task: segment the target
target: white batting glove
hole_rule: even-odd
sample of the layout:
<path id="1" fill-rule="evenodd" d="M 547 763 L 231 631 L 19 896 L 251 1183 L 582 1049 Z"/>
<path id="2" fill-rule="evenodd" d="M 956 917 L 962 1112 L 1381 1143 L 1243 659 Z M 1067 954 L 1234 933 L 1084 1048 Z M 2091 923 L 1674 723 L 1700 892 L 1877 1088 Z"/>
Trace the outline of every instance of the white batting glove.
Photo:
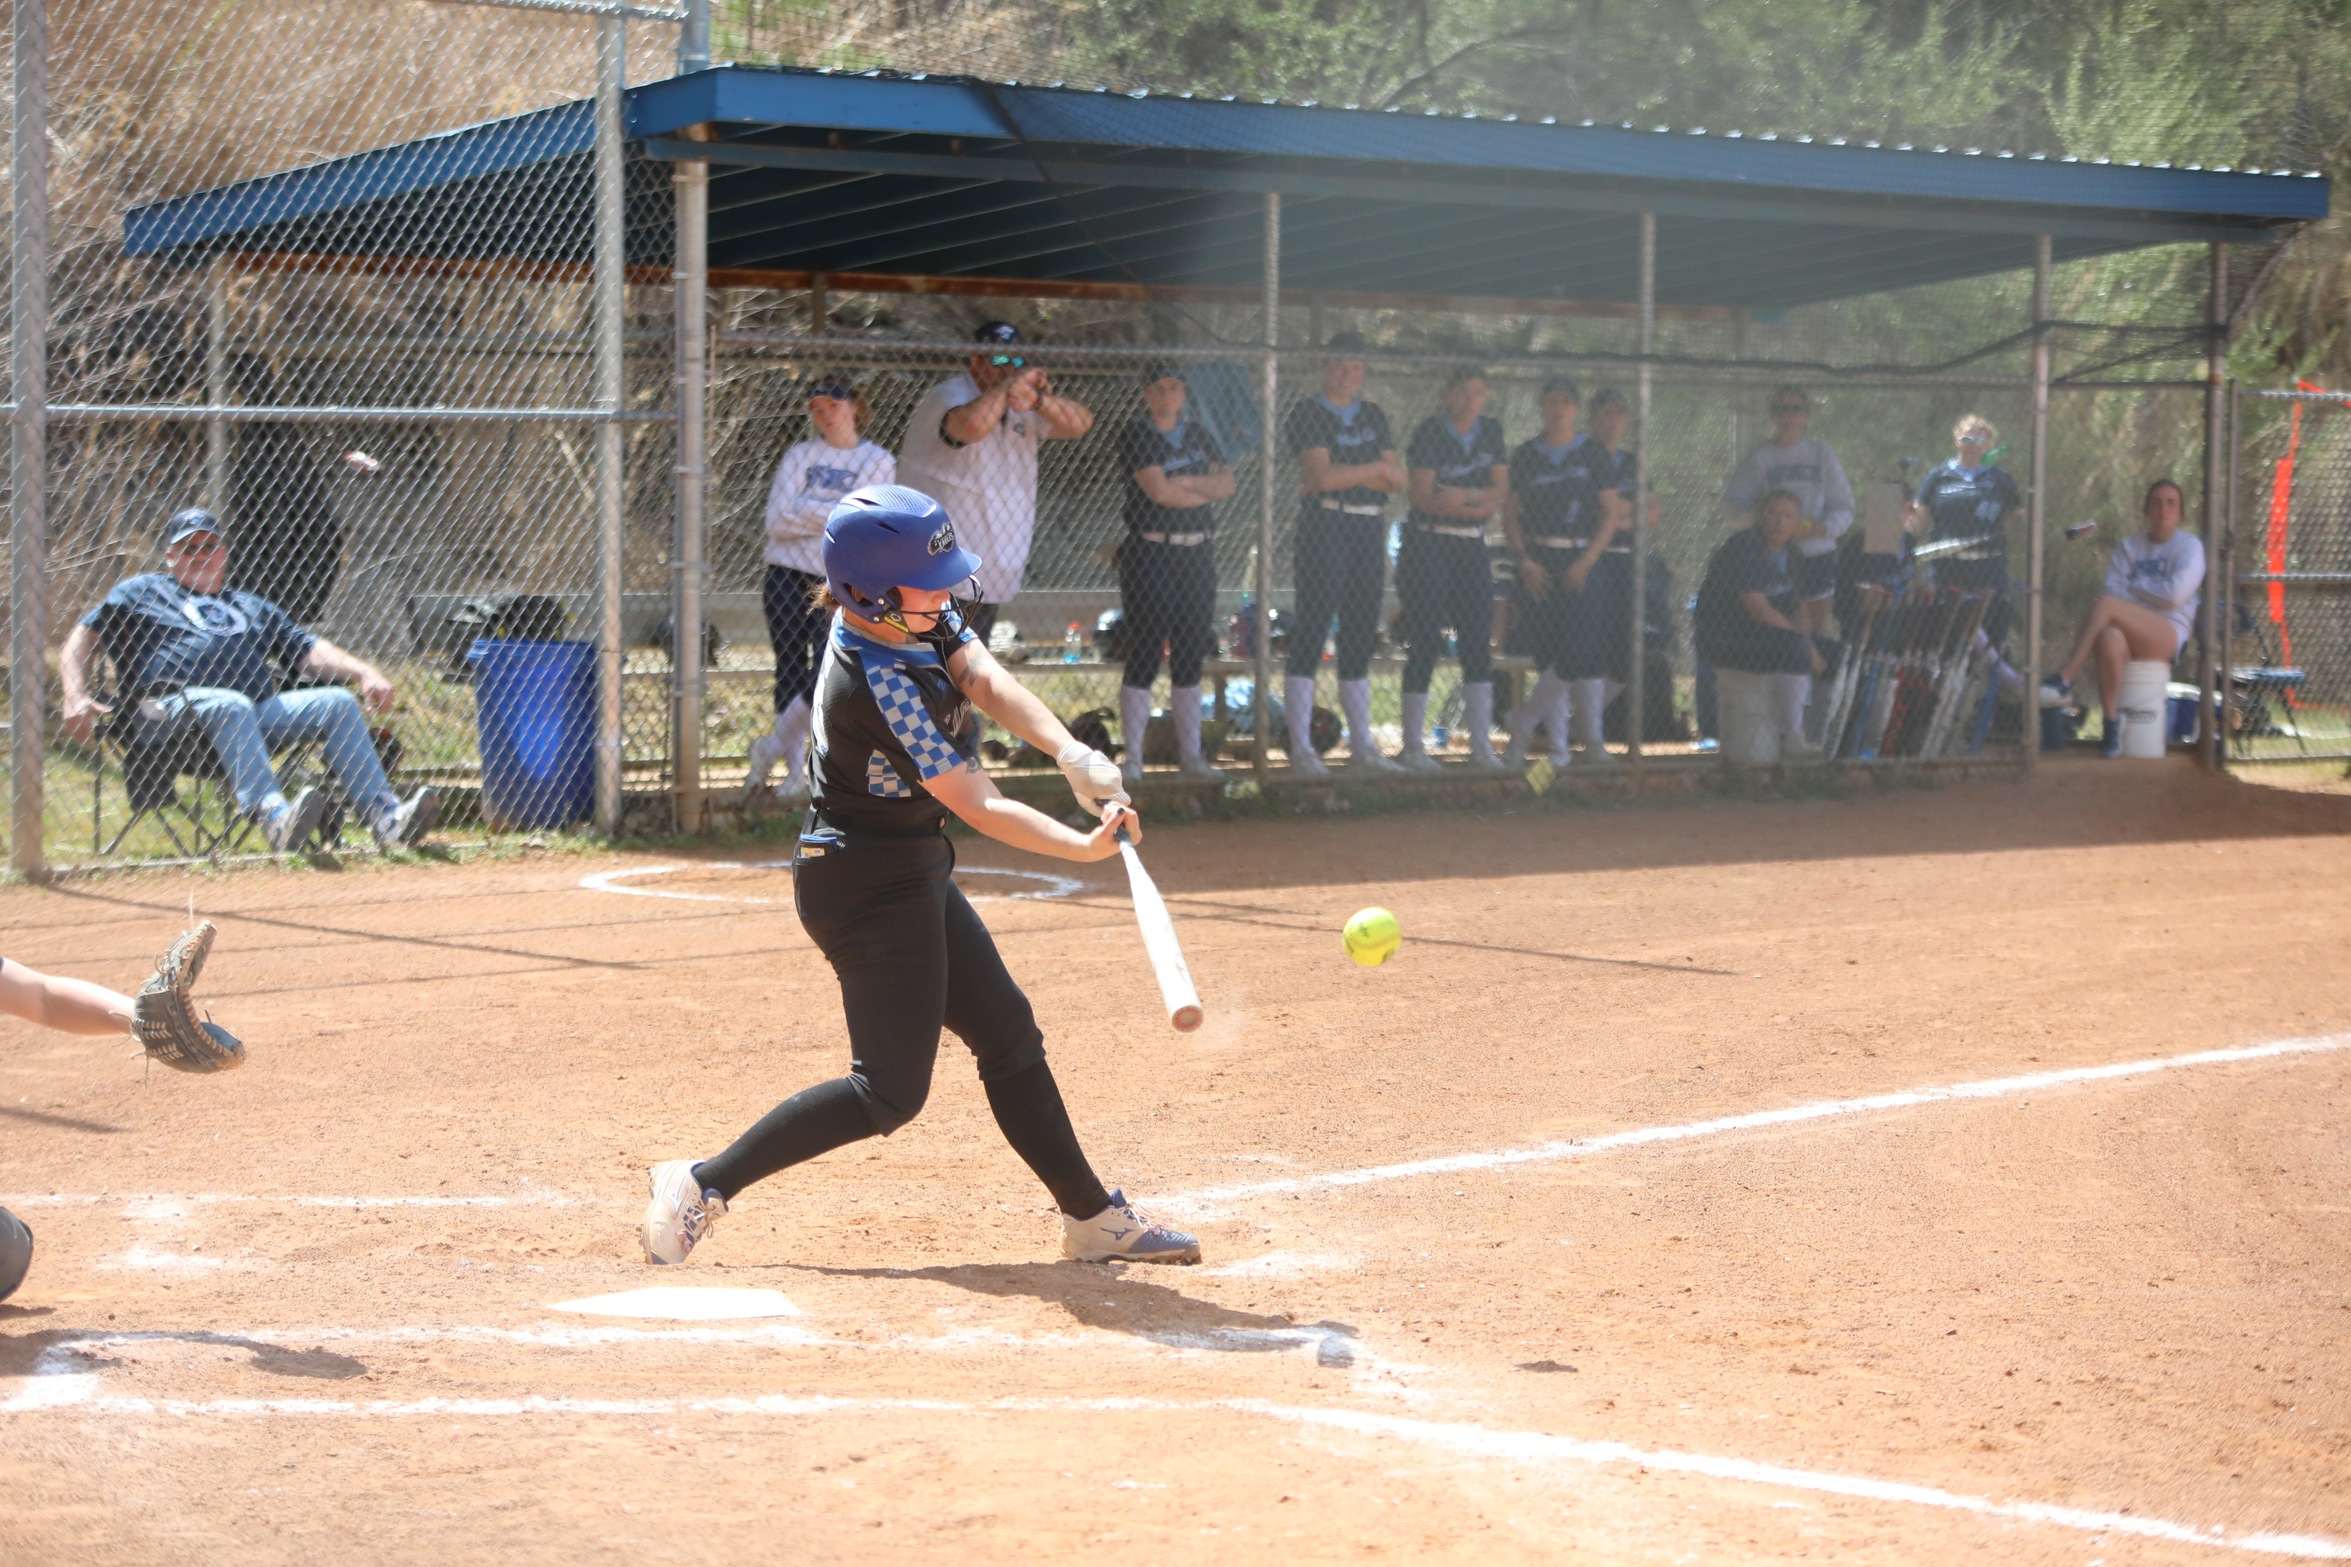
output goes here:
<path id="1" fill-rule="evenodd" d="M 1130 804 L 1119 767 L 1102 752 L 1073 739 L 1056 755 L 1056 762 L 1068 782 L 1079 805 L 1098 819 L 1108 803 Z"/>

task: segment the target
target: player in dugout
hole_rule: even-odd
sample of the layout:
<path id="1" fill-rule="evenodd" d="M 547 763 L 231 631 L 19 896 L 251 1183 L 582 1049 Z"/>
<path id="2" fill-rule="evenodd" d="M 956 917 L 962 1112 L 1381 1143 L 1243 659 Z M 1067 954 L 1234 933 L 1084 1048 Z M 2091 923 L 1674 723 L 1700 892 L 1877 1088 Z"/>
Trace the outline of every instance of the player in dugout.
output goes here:
<path id="1" fill-rule="evenodd" d="M 1351 768 L 1379 773 L 1396 772 L 1397 764 L 1378 751 L 1370 732 L 1369 662 L 1375 645 L 1386 571 L 1387 497 L 1408 484 L 1384 409 L 1360 395 L 1367 370 L 1362 334 L 1345 330 L 1328 339 L 1321 392 L 1291 407 L 1283 423 L 1284 446 L 1299 462 L 1302 507 L 1295 547 L 1296 606 L 1288 638 L 1284 695 L 1291 769 L 1311 777 L 1328 774 L 1311 741 L 1314 684 L 1324 645 L 1336 621 L 1336 660 L 1340 705 L 1346 721 Z"/>
<path id="2" fill-rule="evenodd" d="M 1856 517 L 1851 483 L 1835 451 L 1825 442 L 1809 436 L 1810 397 L 1801 386 L 1781 385 L 1770 396 L 1773 436 L 1744 456 L 1726 479 L 1723 504 L 1727 522 L 1736 528 L 1752 525 L 1762 496 L 1779 490 L 1796 497 L 1802 521 L 1793 545 L 1791 580 L 1802 628 L 1816 638 L 1826 631 L 1835 589 L 1836 549 Z M 1783 671 L 1775 684 L 1775 694 L 1784 708 L 1782 729 L 1793 736 L 1805 733 L 1804 715 L 1811 695 L 1811 677 Z"/>
<path id="3" fill-rule="evenodd" d="M 129 722 L 160 743 L 193 726 L 209 738 L 240 808 L 254 817 L 273 852 L 301 853 L 321 827 L 331 803 L 320 789 L 304 787 L 289 801 L 271 764 L 271 746 L 295 740 L 322 740 L 328 768 L 371 828 L 380 850 L 415 846 L 437 819 L 437 791 L 426 785 L 404 801 L 392 791 L 363 710 L 384 713 L 394 704 L 394 687 L 377 667 L 297 625 L 280 607 L 254 594 L 226 587 L 230 560 L 225 528 L 211 512 L 194 506 L 174 514 L 166 527 L 165 572 L 137 575 L 120 582 L 69 634 L 60 653 L 62 726 L 79 742 L 93 744 L 100 721 L 113 710 L 93 696 L 95 665 L 102 650 L 121 682 L 120 700 L 135 704 Z M 280 672 L 298 677 L 344 683 L 281 689 Z"/>
<path id="4" fill-rule="evenodd" d="M 1820 643 L 1801 625 L 1801 598 L 1793 577 L 1792 546 L 1803 530 L 1802 502 L 1792 491 L 1774 490 L 1759 498 L 1753 524 L 1731 535 L 1711 557 L 1696 600 L 1693 627 L 1698 653 L 1717 669 L 1760 674 L 1818 676 L 1828 667 Z M 1780 713 L 1783 752 L 1803 755 L 1812 750 L 1800 729 L 1789 729 L 1789 715 Z"/>
<path id="5" fill-rule="evenodd" d="M 1141 375 L 1145 407 L 1120 436 L 1120 467 L 1127 477 L 1124 513 L 1126 534 L 1117 551 L 1127 657 L 1121 691 L 1124 778 L 1133 783 L 1142 780 L 1144 737 L 1164 646 L 1171 683 L 1170 706 L 1182 773 L 1216 781 L 1224 776 L 1202 755 L 1202 665 L 1215 646 L 1215 505 L 1235 493 L 1235 474 L 1214 438 L 1200 423 L 1184 419 L 1189 390 L 1181 366 L 1167 360 L 1146 366 Z"/>
<path id="6" fill-rule="evenodd" d="M 1463 726 L 1469 737 L 1471 767 L 1486 771 L 1500 766 L 1492 748 L 1492 576 L 1485 534 L 1508 492 L 1510 456 L 1499 420 L 1483 414 L 1488 388 L 1483 369 L 1464 366 L 1450 372 L 1443 388 L 1444 412 L 1429 415 L 1415 430 L 1406 448 L 1410 510 L 1396 565 L 1402 636 L 1407 650 L 1402 680 L 1402 748 L 1396 760 L 1406 769 L 1427 772 L 1442 768 L 1423 748 L 1430 686 L 1448 628 L 1455 634 L 1463 696 Z"/>
<path id="7" fill-rule="evenodd" d="M 1608 666 L 1596 625 L 1609 617 L 1590 579 L 1626 518 L 1604 500 L 1603 449 L 1579 428 L 1581 392 L 1573 381 L 1561 375 L 1544 383 L 1540 404 L 1542 431 L 1513 452 L 1508 471 L 1509 497 L 1504 516 L 1505 535 L 1516 565 L 1521 603 L 1538 678 L 1527 699 L 1510 713 L 1506 765 L 1522 764 L 1536 724 L 1548 728 L 1555 765 L 1569 762 L 1571 726 L 1580 722 L 1599 751 L 1601 683 Z"/>
<path id="8" fill-rule="evenodd" d="M 2043 687 L 2043 705 L 2060 705 L 2071 696 L 2071 683 L 2094 656 L 2104 725 L 2100 755 L 2112 759 L 2120 754 L 2121 737 L 2117 714 L 2119 693 L 2126 665 L 2133 660 L 2172 663 L 2193 634 L 2206 568 L 2205 548 L 2195 534 L 2182 530 L 2183 494 L 2177 482 L 2161 477 L 2148 488 L 2143 499 L 2144 532 L 2122 541 L 2110 559 L 2101 597 L 2094 603 L 2067 661 Z"/>
<path id="9" fill-rule="evenodd" d="M 1019 849 L 1084 863 L 1116 856 L 1118 835 L 1142 832 L 1114 762 L 1084 744 L 992 658 L 967 624 L 954 591 L 980 572 L 982 559 L 959 544 L 951 517 L 931 496 L 883 485 L 846 496 L 828 522 L 823 549 L 831 627 L 815 696 L 812 808 L 792 861 L 795 910 L 839 980 L 850 1045 L 850 1072 L 787 1098 L 714 1158 L 656 1164 L 641 1234 L 648 1262 L 680 1264 L 749 1185 L 836 1148 L 906 1126 L 926 1103 L 943 1027 L 971 1049 L 996 1124 L 1062 1211 L 1064 1256 L 1079 1261 L 1195 1262 L 1200 1252 L 1194 1237 L 1151 1222 L 1098 1180 L 1073 1130 L 1031 1007 L 953 876 L 956 849 L 943 830 L 950 813 L 983 835 Z M 1056 760 L 1094 828 L 1080 832 L 1001 794 L 978 765 L 966 709 L 973 706 Z"/>

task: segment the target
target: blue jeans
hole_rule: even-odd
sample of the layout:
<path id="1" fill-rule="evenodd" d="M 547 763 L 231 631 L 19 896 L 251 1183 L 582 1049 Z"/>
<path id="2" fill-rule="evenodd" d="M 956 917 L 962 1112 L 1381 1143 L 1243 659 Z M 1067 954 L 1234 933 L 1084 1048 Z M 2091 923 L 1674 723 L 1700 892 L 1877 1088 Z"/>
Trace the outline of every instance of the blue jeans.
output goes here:
<path id="1" fill-rule="evenodd" d="M 282 793 L 269 758 L 272 748 L 299 741 L 322 741 L 328 768 L 366 821 L 397 804 L 356 696 L 339 685 L 282 692 L 258 703 L 240 692 L 221 688 L 189 687 L 178 694 L 151 699 L 163 709 L 159 719 L 143 716 L 155 710 L 142 703 L 143 723 L 176 726 L 192 721 L 203 727 L 229 779 L 240 808 L 252 813 Z"/>

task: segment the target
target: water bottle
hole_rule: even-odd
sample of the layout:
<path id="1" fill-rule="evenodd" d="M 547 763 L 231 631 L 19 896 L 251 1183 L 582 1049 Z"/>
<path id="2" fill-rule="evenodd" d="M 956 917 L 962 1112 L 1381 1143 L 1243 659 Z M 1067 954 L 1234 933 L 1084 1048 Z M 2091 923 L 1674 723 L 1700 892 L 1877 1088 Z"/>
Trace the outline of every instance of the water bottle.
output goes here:
<path id="1" fill-rule="evenodd" d="M 1063 640 L 1063 663 L 1074 664 L 1081 661 L 1084 639 L 1080 623 L 1072 622 L 1067 626 Z"/>

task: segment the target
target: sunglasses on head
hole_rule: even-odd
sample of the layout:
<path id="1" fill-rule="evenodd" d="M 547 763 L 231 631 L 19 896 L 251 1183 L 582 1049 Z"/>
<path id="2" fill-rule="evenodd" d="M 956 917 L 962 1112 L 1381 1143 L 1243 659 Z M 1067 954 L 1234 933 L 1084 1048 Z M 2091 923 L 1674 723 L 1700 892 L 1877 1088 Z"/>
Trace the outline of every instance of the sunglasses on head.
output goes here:
<path id="1" fill-rule="evenodd" d="M 1023 356 L 1000 354 L 990 355 L 988 361 L 991 366 L 1001 368 L 1025 368 L 1027 362 Z"/>

